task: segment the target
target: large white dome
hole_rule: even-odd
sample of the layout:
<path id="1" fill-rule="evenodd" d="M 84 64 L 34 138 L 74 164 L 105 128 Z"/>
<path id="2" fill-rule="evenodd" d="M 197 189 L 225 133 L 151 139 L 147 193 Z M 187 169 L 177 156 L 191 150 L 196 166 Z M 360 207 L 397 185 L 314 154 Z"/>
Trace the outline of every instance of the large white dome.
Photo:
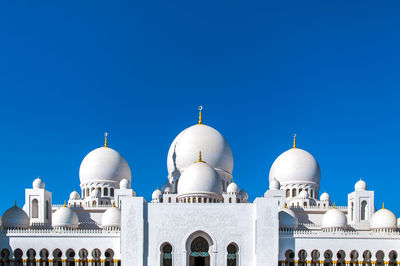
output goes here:
<path id="1" fill-rule="evenodd" d="M 278 180 L 281 185 L 288 184 L 304 183 L 308 184 L 310 183 L 319 185 L 321 173 L 320 168 L 318 163 L 312 155 L 308 152 L 304 150 L 297 148 L 293 148 L 281 154 L 274 162 L 270 170 L 269 181 L 272 182 L 274 178 Z"/>
<path id="2" fill-rule="evenodd" d="M 384 208 L 382 208 L 373 214 L 371 218 L 370 225 L 371 229 L 388 229 L 395 230 L 397 227 L 397 220 L 395 215 L 391 211 Z"/>
<path id="3" fill-rule="evenodd" d="M 347 219 L 344 213 L 336 208 L 333 208 L 329 210 L 323 215 L 322 222 L 322 228 L 327 229 L 342 229 L 346 227 L 347 225 Z"/>
<path id="4" fill-rule="evenodd" d="M 298 220 L 295 213 L 291 210 L 285 207 L 279 213 L 279 224 L 281 228 L 288 228 L 293 229 L 297 228 L 298 224 Z"/>
<path id="5" fill-rule="evenodd" d="M 94 150 L 87 154 L 83 160 L 80 167 L 79 173 L 81 184 L 91 182 L 119 182 L 124 178 L 131 182 L 131 171 L 129 166 L 125 159 L 116 151 L 110 148 L 106 147 L 102 147 Z"/>
<path id="6" fill-rule="evenodd" d="M 55 227 L 78 228 L 79 224 L 78 216 L 77 215 L 72 209 L 65 206 L 56 211 L 53 215 L 52 218 L 52 226 Z"/>
<path id="7" fill-rule="evenodd" d="M 28 228 L 29 226 L 29 218 L 25 211 L 15 205 L 14 207 L 7 209 L 1 218 L 1 223 L 4 228 Z"/>
<path id="8" fill-rule="evenodd" d="M 180 178 L 178 182 L 178 195 L 201 194 L 207 194 L 222 195 L 222 183 L 220 178 L 218 174 L 213 167 L 204 162 L 196 162 L 186 169 Z"/>
<path id="9" fill-rule="evenodd" d="M 211 127 L 203 124 L 198 124 L 188 128 L 183 131 L 175 138 L 170 147 L 167 160 L 168 171 L 170 175 L 175 171 L 179 171 L 192 165 L 197 159 L 198 153 L 201 151 L 203 155 L 203 159 L 211 166 L 224 171 L 231 175 L 233 170 L 233 157 L 230 145 L 222 135 L 218 131 Z"/>
<path id="10" fill-rule="evenodd" d="M 120 209 L 113 206 L 105 211 L 102 216 L 102 227 L 104 228 L 115 227 L 120 228 L 121 222 L 121 214 Z"/>

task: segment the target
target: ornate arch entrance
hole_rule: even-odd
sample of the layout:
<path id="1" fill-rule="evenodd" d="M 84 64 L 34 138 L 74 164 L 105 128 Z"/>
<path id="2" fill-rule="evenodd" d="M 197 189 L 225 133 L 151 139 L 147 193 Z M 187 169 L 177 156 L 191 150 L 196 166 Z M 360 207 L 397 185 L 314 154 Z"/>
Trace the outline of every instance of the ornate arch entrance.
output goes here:
<path id="1" fill-rule="evenodd" d="M 189 266 L 210 266 L 210 262 L 209 245 L 207 240 L 203 237 L 202 236 L 198 236 L 191 242 L 190 247 L 189 262 Z"/>

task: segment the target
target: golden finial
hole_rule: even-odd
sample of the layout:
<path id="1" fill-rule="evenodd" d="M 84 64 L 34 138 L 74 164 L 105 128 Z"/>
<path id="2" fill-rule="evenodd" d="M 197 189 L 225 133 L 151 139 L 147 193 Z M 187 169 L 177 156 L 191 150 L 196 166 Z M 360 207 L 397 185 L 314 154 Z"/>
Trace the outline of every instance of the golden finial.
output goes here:
<path id="1" fill-rule="evenodd" d="M 113 207 L 116 207 L 115 200 L 113 203 Z"/>
<path id="2" fill-rule="evenodd" d="M 199 153 L 199 157 L 197 162 L 204 162 L 202 159 L 202 155 L 200 150 Z"/>
<path id="3" fill-rule="evenodd" d="M 15 199 L 15 207 L 17 207 L 17 201 Z"/>
<path id="4" fill-rule="evenodd" d="M 284 208 L 287 208 L 287 203 L 285 201 L 284 206 Z"/>
<path id="5" fill-rule="evenodd" d="M 293 137 L 293 147 L 295 150 L 296 146 L 296 134 L 294 134 Z"/>
<path id="6" fill-rule="evenodd" d="M 335 203 L 334 201 L 332 209 L 336 209 Z"/>
<path id="7" fill-rule="evenodd" d="M 64 207 L 66 207 L 66 201 L 64 201 Z"/>
<path id="8" fill-rule="evenodd" d="M 108 141 L 107 137 L 108 139 L 108 134 L 106 131 L 104 134 L 105 138 L 105 142 L 104 147 L 108 147 L 108 142 L 106 141 Z"/>
<path id="9" fill-rule="evenodd" d="M 385 209 L 384 205 L 384 201 L 382 204 L 382 209 Z"/>
<path id="10" fill-rule="evenodd" d="M 198 108 L 199 112 L 199 120 L 198 124 L 203 124 L 202 121 L 202 112 L 203 106 L 199 106 Z"/>

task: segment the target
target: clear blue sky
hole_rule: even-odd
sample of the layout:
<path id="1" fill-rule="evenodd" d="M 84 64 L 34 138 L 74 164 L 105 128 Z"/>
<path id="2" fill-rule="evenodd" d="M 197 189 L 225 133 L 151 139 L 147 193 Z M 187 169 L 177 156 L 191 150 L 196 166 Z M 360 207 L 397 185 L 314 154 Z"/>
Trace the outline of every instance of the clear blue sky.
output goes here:
<path id="1" fill-rule="evenodd" d="M 382 202 L 399 217 L 398 184 L 400 173 L 400 132 L 399 113 L 400 91 L 400 1 L 248 1 L 101 1 L 3 1 L 0 5 L 0 110 L 1 116 L 0 151 L 2 190 L 0 204 L 1 213 L 17 200 L 20 207 L 24 201 L 24 189 L 30 187 L 34 178 L 40 175 L 53 195 L 55 203 L 63 203 L 74 189 L 80 190 L 78 172 L 81 161 L 88 152 L 102 145 L 104 130 L 110 133 L 109 144 L 123 155 L 132 168 L 134 191 L 148 199 L 154 189 L 164 183 L 167 175 L 166 158 L 169 146 L 178 132 L 197 122 L 197 105 L 204 105 L 204 122 L 220 131 L 231 144 L 235 160 L 234 178 L 240 187 L 247 190 L 251 199 L 263 195 L 268 186 L 268 171 L 275 158 L 292 145 L 292 134 L 296 131 L 298 147 L 310 151 L 318 160 L 322 169 L 321 193 L 326 190 L 337 204 L 344 205 L 356 181 L 361 177 L 366 180 L 369 188 L 376 191 L 376 207 L 380 208 Z"/>

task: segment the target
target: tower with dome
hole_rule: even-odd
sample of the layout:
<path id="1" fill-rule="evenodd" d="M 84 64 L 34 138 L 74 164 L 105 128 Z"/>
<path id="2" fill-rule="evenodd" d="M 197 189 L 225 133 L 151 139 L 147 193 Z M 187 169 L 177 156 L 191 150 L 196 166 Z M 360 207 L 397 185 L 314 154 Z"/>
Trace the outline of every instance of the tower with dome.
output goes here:
<path id="1" fill-rule="evenodd" d="M 359 179 L 349 191 L 346 206 L 336 206 L 328 193 L 320 187 L 321 169 L 315 157 L 309 152 L 298 147 L 294 135 L 293 147 L 279 155 L 269 170 L 269 186 L 263 195 L 255 195 L 255 201 L 250 201 L 243 184 L 237 184 L 233 171 L 234 162 L 232 149 L 224 136 L 214 128 L 203 123 L 202 108 L 199 108 L 199 122 L 181 131 L 173 141 L 167 155 L 167 175 L 160 187 L 154 190 L 150 199 L 146 199 L 132 189 L 139 176 L 132 179 L 131 168 L 122 155 L 109 146 L 106 132 L 104 146 L 94 149 L 83 158 L 79 171 L 80 186 L 62 203 L 53 203 L 51 190 L 40 177 L 34 179 L 31 188 L 25 188 L 25 202 L 23 207 L 13 203 L 1 217 L 0 240 L 0 265 L 56 265 L 197 266 L 215 266 L 332 265 L 400 265 L 400 232 L 396 215 L 383 206 L 378 211 L 375 207 L 374 190 L 368 190 L 366 180 Z"/>

